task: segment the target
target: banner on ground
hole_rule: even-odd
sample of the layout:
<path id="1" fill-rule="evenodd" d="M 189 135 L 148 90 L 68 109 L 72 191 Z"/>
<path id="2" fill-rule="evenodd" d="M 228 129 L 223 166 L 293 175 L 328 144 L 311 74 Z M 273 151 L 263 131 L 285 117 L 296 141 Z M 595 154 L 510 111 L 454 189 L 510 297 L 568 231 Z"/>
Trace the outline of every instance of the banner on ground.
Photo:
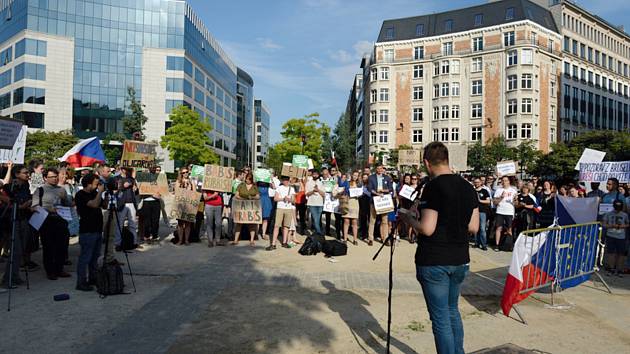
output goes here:
<path id="1" fill-rule="evenodd" d="M 617 178 L 621 184 L 630 182 L 630 161 L 622 161 L 620 162 L 611 162 L 589 163 L 580 163 L 580 181 L 589 182 L 596 182 L 605 183 L 610 178 Z"/>
<path id="2" fill-rule="evenodd" d="M 154 195 L 159 193 L 164 196 L 169 194 L 169 188 L 167 178 L 165 173 L 158 173 L 160 174 L 145 172 L 136 172 L 136 181 L 138 185 L 139 193 L 141 195 Z"/>
<path id="3" fill-rule="evenodd" d="M 24 158 L 25 150 L 27 135 L 27 126 L 23 125 L 12 147 L 5 149 L 0 148 L 0 163 L 6 163 L 11 161 L 15 164 L 24 164 Z"/>
<path id="4" fill-rule="evenodd" d="M 302 177 L 306 176 L 307 170 L 308 169 L 300 167 L 287 163 L 283 163 L 282 171 L 281 172 L 281 176 L 291 177 L 295 177 L 299 179 L 304 178 Z"/>
<path id="5" fill-rule="evenodd" d="M 390 194 L 386 194 L 382 196 L 375 196 L 373 197 L 373 201 L 375 209 L 377 215 L 385 214 L 394 211 L 394 205 L 392 197 Z"/>
<path id="6" fill-rule="evenodd" d="M 176 219 L 192 222 L 196 222 L 196 215 L 198 211 L 199 203 L 201 197 L 201 193 L 192 190 L 181 188 L 176 188 L 175 191 L 174 202 L 173 207 L 171 212 L 171 216 Z"/>
<path id="7" fill-rule="evenodd" d="M 254 181 L 256 182 L 260 182 L 271 183 L 271 171 L 267 169 L 255 169 L 254 172 Z"/>
<path id="8" fill-rule="evenodd" d="M 292 161 L 292 165 L 301 168 L 305 168 L 305 169 L 309 168 L 309 160 L 308 156 L 304 155 L 293 155 Z"/>
<path id="9" fill-rule="evenodd" d="M 143 168 L 149 169 L 155 165 L 157 153 L 156 151 L 157 145 L 155 144 L 129 140 L 125 140 L 123 146 L 123 151 L 121 159 L 121 163 L 122 167 Z"/>
<path id="10" fill-rule="evenodd" d="M 190 171 L 190 178 L 199 181 L 203 182 L 204 177 L 205 173 L 205 167 L 200 165 L 192 165 Z"/>
<path id="11" fill-rule="evenodd" d="M 398 165 L 401 166 L 421 166 L 422 162 L 422 151 L 413 149 L 415 150 L 399 150 Z"/>
<path id="12" fill-rule="evenodd" d="M 262 224 L 262 212 L 260 200 L 250 200 L 238 199 L 234 198 L 232 201 L 232 215 L 234 223 L 241 224 Z"/>
<path id="13" fill-rule="evenodd" d="M 232 188 L 232 181 L 235 176 L 235 169 L 232 167 L 225 167 L 216 165 L 212 165 L 206 164 L 202 189 L 215 191 L 222 192 L 231 192 Z"/>
<path id="14" fill-rule="evenodd" d="M 585 148 L 581 156 L 574 169 L 578 171 L 580 170 L 580 167 L 581 163 L 601 163 L 603 160 L 606 154 L 605 152 L 587 148 Z"/>
<path id="15" fill-rule="evenodd" d="M 21 132 L 23 125 L 21 121 L 10 119 L 4 118 L 0 118 L 0 149 L 12 149 L 16 142 Z"/>
<path id="16" fill-rule="evenodd" d="M 510 160 L 505 160 L 507 161 L 502 161 L 498 163 L 497 162 L 496 169 L 497 175 L 498 177 L 509 176 L 515 176 L 516 174 L 516 164 L 514 161 Z"/>

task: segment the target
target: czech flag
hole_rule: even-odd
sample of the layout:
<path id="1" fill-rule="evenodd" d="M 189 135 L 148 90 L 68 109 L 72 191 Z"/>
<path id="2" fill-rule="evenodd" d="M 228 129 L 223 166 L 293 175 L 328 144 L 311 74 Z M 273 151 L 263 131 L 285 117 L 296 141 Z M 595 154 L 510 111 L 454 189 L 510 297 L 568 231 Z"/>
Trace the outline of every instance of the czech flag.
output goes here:
<path id="1" fill-rule="evenodd" d="M 92 138 L 81 140 L 64 155 L 59 161 L 64 161 L 74 168 L 91 166 L 97 162 L 105 162 L 105 155 L 101 147 L 99 137 L 92 137 Z"/>

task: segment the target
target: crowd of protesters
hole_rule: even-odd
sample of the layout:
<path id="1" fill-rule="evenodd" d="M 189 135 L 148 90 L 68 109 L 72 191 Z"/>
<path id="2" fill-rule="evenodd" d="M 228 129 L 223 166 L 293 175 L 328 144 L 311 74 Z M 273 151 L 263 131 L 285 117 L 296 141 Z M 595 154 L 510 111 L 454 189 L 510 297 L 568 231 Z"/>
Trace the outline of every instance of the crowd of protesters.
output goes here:
<path id="1" fill-rule="evenodd" d="M 282 177 L 273 172 L 268 182 L 256 181 L 251 167 L 238 170 L 228 193 L 202 189 L 202 182 L 191 177 L 191 166 L 181 167 L 171 187 L 201 191 L 201 198 L 196 221 L 178 220 L 174 239 L 175 245 L 187 245 L 205 235 L 208 247 L 238 244 L 245 237 L 253 247 L 263 239 L 268 251 L 300 245 L 297 235 L 317 234 L 331 236 L 346 244 L 371 246 L 376 242 L 386 242 L 390 234 L 395 242 L 405 238 L 409 243 L 416 243 L 419 237 L 411 226 L 398 220 L 398 209 L 417 210 L 423 184 L 429 180 L 425 173 L 407 173 L 387 169 L 382 164 L 373 168 L 343 172 L 334 166 L 311 170 L 302 178 Z M 27 165 L 7 165 L 0 169 L 0 202 L 2 262 L 6 263 L 2 284 L 8 286 L 9 256 L 14 259 L 12 286 L 22 285 L 19 268 L 36 271 L 41 267 L 30 258 L 41 247 L 43 267 L 49 280 L 72 276 L 63 269 L 73 263 L 68 257 L 69 238 L 78 236 L 81 250 L 77 265 L 77 290 L 93 290 L 98 258 L 103 252 L 104 233 L 110 211 L 116 213 L 109 231 L 110 239 L 106 262 L 118 262 L 114 251 L 142 248 L 142 244 L 160 241 L 160 219 L 169 224 L 163 194 L 140 195 L 134 171 L 129 168 L 103 165 L 75 170 L 62 163 L 55 167 L 44 168 L 43 161 L 33 160 Z M 503 243 L 525 230 L 550 226 L 554 221 L 556 195 L 578 198 L 597 197 L 600 203 L 612 205 L 599 218 L 605 228 L 606 244 L 609 251 L 608 265 L 615 274 L 627 272 L 630 265 L 624 259 L 630 241 L 627 215 L 630 204 L 629 186 L 620 184 L 614 178 L 607 181 L 605 193 L 597 183 L 591 183 L 588 193 L 585 185 L 575 182 L 557 183 L 534 176 L 526 179 L 505 176 L 498 179 L 492 175 L 475 177 L 463 175 L 478 194 L 480 230 L 470 240 L 471 246 L 486 251 L 490 241 L 495 251 L 501 251 Z M 260 200 L 262 223 L 258 225 L 235 223 L 231 216 L 232 199 Z M 393 211 L 378 215 L 373 203 L 374 196 L 391 195 L 395 207 Z M 29 220 L 37 208 L 46 210 L 48 215 L 38 231 L 29 225 Z M 17 204 L 15 246 L 10 248 L 14 200 Z M 406 185 L 417 191 L 412 201 L 399 193 Z M 72 218 L 63 218 L 56 211 L 61 206 L 71 207 Z M 324 207 L 328 201 L 337 201 L 333 210 Z M 161 173 L 160 166 L 152 169 L 152 173 Z"/>

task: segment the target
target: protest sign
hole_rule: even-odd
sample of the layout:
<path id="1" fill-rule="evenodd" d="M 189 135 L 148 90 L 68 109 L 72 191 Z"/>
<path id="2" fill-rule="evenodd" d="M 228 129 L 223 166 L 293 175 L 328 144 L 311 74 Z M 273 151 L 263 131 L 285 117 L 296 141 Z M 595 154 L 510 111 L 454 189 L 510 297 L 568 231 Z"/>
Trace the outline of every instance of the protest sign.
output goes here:
<path id="1" fill-rule="evenodd" d="M 329 180 L 327 181 L 322 181 L 322 183 L 324 186 L 325 192 L 328 193 L 332 193 L 336 183 L 334 180 Z"/>
<path id="2" fill-rule="evenodd" d="M 611 162 L 589 163 L 580 163 L 580 181 L 589 182 L 595 182 L 606 183 L 609 178 L 617 178 L 621 184 L 630 182 L 630 161 L 622 161 L 620 162 Z"/>
<path id="3" fill-rule="evenodd" d="M 468 170 L 467 158 L 468 154 L 468 145 L 463 145 L 456 144 L 448 146 L 449 154 L 449 160 L 450 166 L 453 170 L 458 171 L 464 171 Z"/>
<path id="4" fill-rule="evenodd" d="M 233 198 L 232 203 L 232 215 L 234 223 L 239 224 L 262 224 L 262 212 L 261 207 L 260 200 L 249 200 Z"/>
<path id="5" fill-rule="evenodd" d="M 57 215 L 67 221 L 72 221 L 73 219 L 72 211 L 70 207 L 60 206 L 58 206 L 54 208 L 56 209 Z"/>
<path id="6" fill-rule="evenodd" d="M 399 150 L 398 165 L 401 166 L 420 166 L 422 163 L 422 152 L 419 150 Z"/>
<path id="7" fill-rule="evenodd" d="M 308 160 L 309 160 L 308 156 L 302 155 L 293 155 L 292 164 L 294 166 L 301 168 L 308 168 L 309 166 Z"/>
<path id="8" fill-rule="evenodd" d="M 232 188 L 232 181 L 235 176 L 235 171 L 233 167 L 226 167 L 215 165 L 210 165 L 206 164 L 205 169 L 203 185 L 202 189 L 215 191 L 222 192 L 231 192 Z"/>
<path id="9" fill-rule="evenodd" d="M 123 151 L 121 159 L 121 165 L 124 167 L 141 168 L 145 168 L 147 169 L 153 167 L 156 163 L 156 151 L 157 145 L 138 141 L 125 140 L 123 146 Z"/>
<path id="10" fill-rule="evenodd" d="M 300 179 L 304 177 L 308 171 L 304 168 L 298 167 L 290 164 L 288 163 L 283 163 L 282 171 L 281 172 L 281 176 L 291 177 L 295 177 Z"/>
<path id="11" fill-rule="evenodd" d="M 496 169 L 498 178 L 499 177 L 508 176 L 512 176 L 516 175 L 516 164 L 514 161 L 510 160 L 505 160 L 507 161 L 502 161 L 498 163 L 497 162 Z"/>
<path id="12" fill-rule="evenodd" d="M 23 125 L 12 147 L 5 149 L 0 148 L 0 163 L 6 163 L 10 161 L 16 164 L 23 164 L 26 144 L 27 134 L 27 126 Z"/>
<path id="13" fill-rule="evenodd" d="M 393 200 L 390 194 L 386 194 L 382 196 L 375 196 L 373 197 L 373 201 L 375 209 L 377 215 L 385 214 L 394 211 L 394 207 Z"/>
<path id="14" fill-rule="evenodd" d="M 271 183 L 271 174 L 270 170 L 266 169 L 255 169 L 254 172 L 254 181 L 256 182 L 260 182 Z"/>
<path id="15" fill-rule="evenodd" d="M 12 149 L 22 129 L 23 125 L 21 121 L 10 119 L 4 118 L 0 118 L 0 149 Z"/>
<path id="16" fill-rule="evenodd" d="M 359 188 L 351 188 L 349 189 L 349 193 L 351 198 L 357 197 L 361 197 L 363 193 L 363 188 L 361 187 L 357 187 Z"/>
<path id="17" fill-rule="evenodd" d="M 408 185 L 403 185 L 399 193 L 399 195 L 407 199 L 412 201 L 415 200 L 416 194 L 417 194 L 415 189 L 412 187 Z"/>
<path id="18" fill-rule="evenodd" d="M 175 188 L 174 202 L 173 207 L 171 213 L 171 217 L 176 219 L 181 220 L 192 222 L 196 222 L 196 216 L 200 202 L 201 197 L 201 193 L 191 190 L 183 188 Z"/>
<path id="19" fill-rule="evenodd" d="M 312 159 L 308 159 L 308 170 L 312 170 L 314 169 L 314 165 Z"/>
<path id="20" fill-rule="evenodd" d="M 339 207 L 339 200 L 337 199 L 332 199 L 330 195 L 326 193 L 323 209 L 324 212 L 329 212 L 334 213 Z"/>
<path id="21" fill-rule="evenodd" d="M 606 152 L 599 151 L 593 149 L 585 148 L 581 156 L 574 169 L 579 171 L 580 169 L 580 164 L 583 163 L 598 163 L 602 162 L 606 154 Z"/>
<path id="22" fill-rule="evenodd" d="M 34 212 L 29 220 L 29 224 L 36 230 L 39 230 L 45 221 L 49 214 L 47 210 L 40 206 L 37 206 Z"/>
<path id="23" fill-rule="evenodd" d="M 191 179 L 195 179 L 199 181 L 203 181 L 205 172 L 205 167 L 200 165 L 192 165 L 190 172 L 190 177 Z"/>
<path id="24" fill-rule="evenodd" d="M 153 195 L 157 194 L 166 195 L 169 193 L 169 188 L 167 178 L 165 173 L 158 174 L 146 172 L 136 172 L 136 181 L 138 185 L 140 195 Z"/>

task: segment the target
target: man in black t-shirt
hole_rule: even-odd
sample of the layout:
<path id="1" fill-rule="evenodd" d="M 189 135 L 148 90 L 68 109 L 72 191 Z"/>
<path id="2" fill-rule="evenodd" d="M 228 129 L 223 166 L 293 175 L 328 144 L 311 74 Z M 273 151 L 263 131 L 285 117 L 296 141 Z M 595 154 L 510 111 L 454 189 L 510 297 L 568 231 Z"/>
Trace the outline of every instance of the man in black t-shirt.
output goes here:
<path id="1" fill-rule="evenodd" d="M 469 269 L 468 235 L 477 233 L 479 226 L 478 196 L 472 186 L 460 176 L 452 174 L 449 165 L 447 146 L 439 142 L 433 142 L 425 147 L 423 158 L 431 179 L 424 188 L 421 198 L 421 221 L 414 220 L 406 213 L 403 218 L 420 234 L 415 260 L 417 271 L 417 278 L 421 285 L 431 320 L 437 353 L 463 353 L 463 327 L 458 307 L 459 289 Z"/>
<path id="2" fill-rule="evenodd" d="M 475 246 L 485 251 L 487 250 L 486 226 L 487 218 L 490 212 L 490 208 L 491 198 L 490 194 L 486 188 L 484 188 L 483 184 L 480 178 L 474 178 L 473 183 L 478 197 L 479 205 L 479 230 L 475 236 Z"/>
<path id="3" fill-rule="evenodd" d="M 93 174 L 89 174 L 83 177 L 82 182 L 83 189 L 76 194 L 75 199 L 77 210 L 80 217 L 80 225 L 79 236 L 80 252 L 77 269 L 77 284 L 76 289 L 83 291 L 93 291 L 92 285 L 96 285 L 97 261 L 101 250 L 103 227 L 103 218 L 101 209 L 102 199 L 104 188 L 103 184 L 99 183 L 99 178 Z"/>

